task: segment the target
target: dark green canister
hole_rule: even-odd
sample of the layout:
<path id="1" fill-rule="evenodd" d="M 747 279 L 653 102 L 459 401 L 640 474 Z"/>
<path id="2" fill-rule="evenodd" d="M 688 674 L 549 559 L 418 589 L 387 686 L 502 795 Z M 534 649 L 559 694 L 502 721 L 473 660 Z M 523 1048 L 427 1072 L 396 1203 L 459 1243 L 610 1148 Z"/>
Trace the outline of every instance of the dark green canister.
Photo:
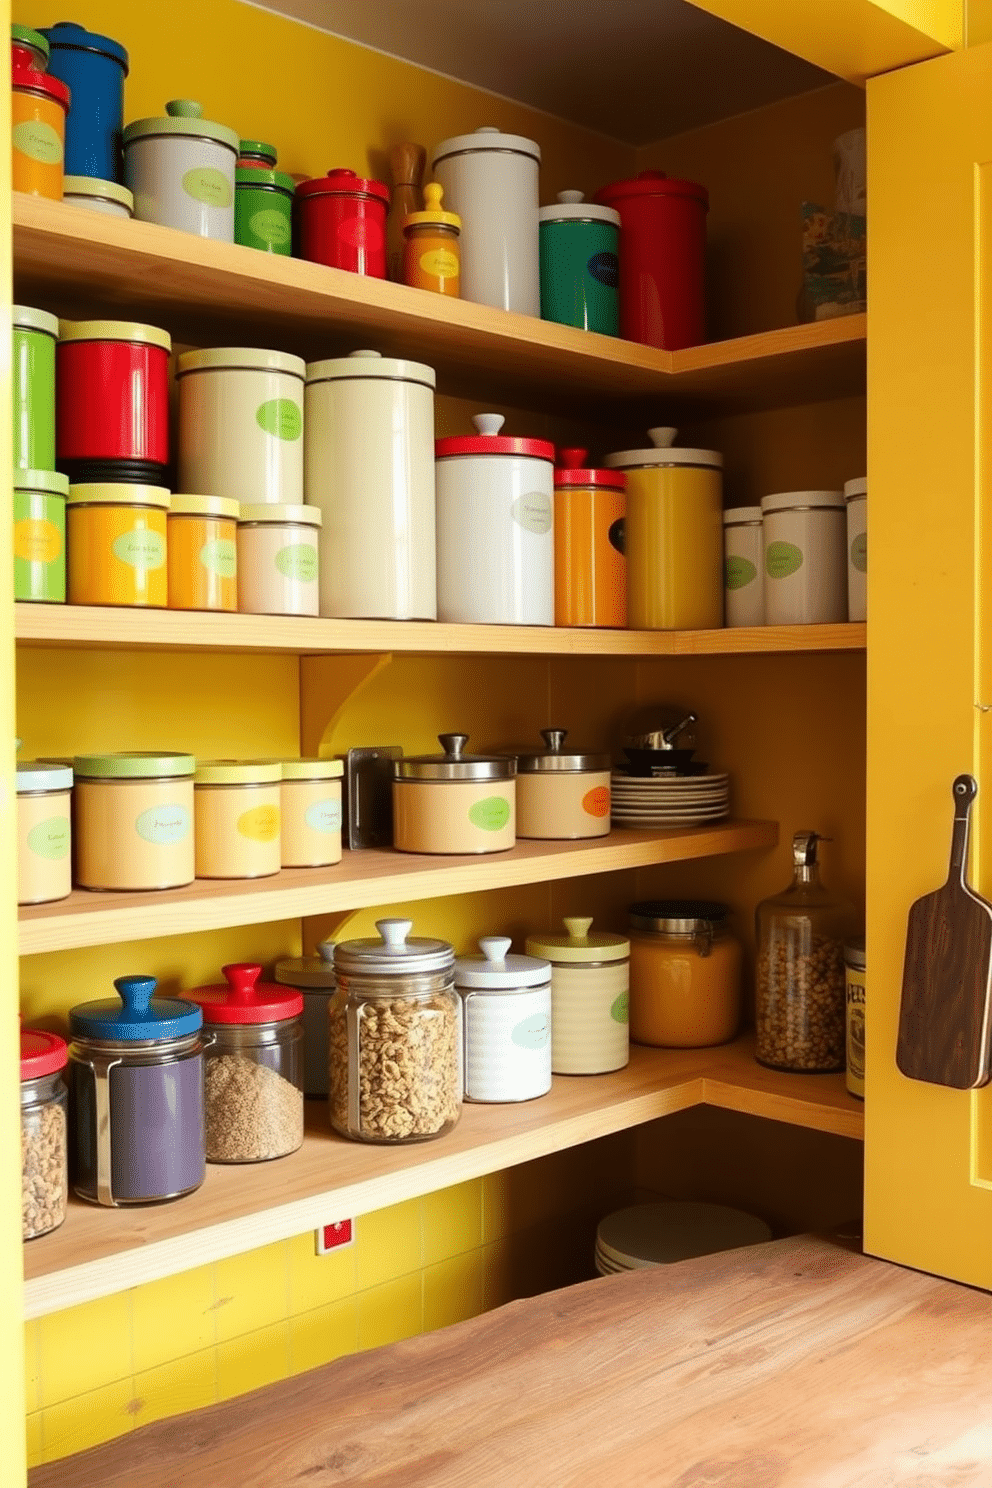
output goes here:
<path id="1" fill-rule="evenodd" d="M 292 205 L 296 185 L 290 176 L 276 170 L 249 167 L 237 169 L 235 173 L 235 242 L 263 251 L 289 256 L 292 248 Z"/>
<path id="2" fill-rule="evenodd" d="M 613 336 L 619 335 L 619 214 L 613 209 L 585 202 L 580 191 L 562 191 L 554 205 L 539 209 L 541 318 Z"/>

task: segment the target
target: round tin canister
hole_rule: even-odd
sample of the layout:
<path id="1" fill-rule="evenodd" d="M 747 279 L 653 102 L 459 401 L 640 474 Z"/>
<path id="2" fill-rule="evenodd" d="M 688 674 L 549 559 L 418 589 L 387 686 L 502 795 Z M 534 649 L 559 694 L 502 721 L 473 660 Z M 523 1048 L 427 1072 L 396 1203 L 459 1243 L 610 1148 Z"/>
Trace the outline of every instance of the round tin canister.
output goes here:
<path id="1" fill-rule="evenodd" d="M 12 362 L 13 464 L 15 470 L 55 470 L 55 363 L 59 326 L 58 318 L 40 309 L 16 305 L 12 309 Z"/>
<path id="2" fill-rule="evenodd" d="M 619 249 L 620 215 L 611 208 L 584 202 L 582 192 L 569 190 L 558 193 L 557 204 L 539 209 L 541 315 L 542 319 L 614 336 L 619 335 Z"/>
<path id="3" fill-rule="evenodd" d="M 12 189 L 61 201 L 63 190 L 65 126 L 70 103 L 69 89 L 57 78 L 30 67 L 14 65 L 11 70 L 12 94 Z"/>
<path id="4" fill-rule="evenodd" d="M 333 169 L 326 176 L 297 183 L 295 196 L 297 211 L 299 256 L 311 261 L 373 277 L 387 277 L 386 228 L 390 191 L 386 183 L 360 177 L 350 169 Z"/>
<path id="5" fill-rule="evenodd" d="M 730 508 L 723 513 L 724 533 L 724 589 L 725 621 L 726 627 L 742 627 L 764 625 L 764 566 L 762 512 L 760 506 Z"/>
<path id="6" fill-rule="evenodd" d="M 138 323 L 115 321 L 61 321 L 56 356 L 58 391 L 56 418 L 57 464 L 75 482 L 108 482 L 116 480 L 151 485 L 163 483 L 169 462 L 169 393 L 168 370 L 171 339 L 166 330 Z"/>
<path id="7" fill-rule="evenodd" d="M 434 370 L 422 363 L 386 358 L 373 351 L 358 351 L 347 357 L 309 364 L 306 371 L 305 499 L 323 512 L 320 612 L 325 616 L 390 619 L 436 619 L 436 575 L 434 433 Z"/>
<path id="8" fill-rule="evenodd" d="M 66 597 L 66 501 L 69 478 L 49 470 L 15 470 L 13 493 L 14 599 L 28 601 L 64 602 Z"/>
<path id="9" fill-rule="evenodd" d="M 585 468 L 587 450 L 560 448 L 554 478 L 555 624 L 559 626 L 622 628 L 627 624 L 627 579 L 625 553 L 626 475 L 621 471 Z"/>
<path id="10" fill-rule="evenodd" d="M 260 164 L 242 168 L 240 161 L 235 173 L 235 242 L 263 251 L 288 256 L 292 253 L 292 212 L 295 184 L 291 176 L 273 169 L 266 169 Z"/>
<path id="11" fill-rule="evenodd" d="M 434 151 L 431 170 L 442 187 L 449 210 L 461 216 L 461 297 L 480 303 L 535 316 L 541 313 L 539 262 L 539 167 L 542 154 L 537 142 L 486 125 L 472 133 L 443 140 Z"/>
<path id="12" fill-rule="evenodd" d="M 775 494 L 761 499 L 763 522 L 765 619 L 767 624 L 821 624 L 843 622 L 848 618 L 847 582 L 848 574 L 845 501 L 842 491 L 801 491 Z"/>
<path id="13" fill-rule="evenodd" d="M 343 763 L 341 759 L 288 759 L 282 762 L 281 806 L 282 810 L 282 867 L 314 867 L 331 865 L 341 860 L 342 789 Z"/>
<path id="14" fill-rule="evenodd" d="M 256 168 L 267 170 L 274 170 L 276 166 L 278 157 L 277 148 L 267 142 L 256 140 L 240 139 L 237 169 Z"/>
<path id="15" fill-rule="evenodd" d="M 845 482 L 844 491 L 847 514 L 848 585 L 848 621 L 853 622 L 865 622 L 867 614 L 867 477 L 862 477 Z"/>
<path id="16" fill-rule="evenodd" d="M 125 753 L 74 758 L 76 876 L 80 887 L 96 890 L 148 890 L 178 887 L 192 882 L 195 873 L 193 823 L 193 756 L 179 754 Z"/>
<path id="17" fill-rule="evenodd" d="M 17 820 L 17 902 L 22 905 L 55 901 L 69 896 L 72 885 L 71 828 L 71 792 L 74 774 L 70 768 L 39 762 L 23 762 L 16 766 Z"/>
<path id="18" fill-rule="evenodd" d="M 183 492 L 205 492 L 235 500 L 246 506 L 270 503 L 297 506 L 303 503 L 305 362 L 294 356 L 265 349 L 226 347 L 186 352 L 177 358 L 176 372 L 179 394 L 178 433 L 178 484 Z"/>
<path id="19" fill-rule="evenodd" d="M 293 987 L 303 995 L 303 1010 L 304 1092 L 307 1097 L 327 1097 L 329 1083 L 328 1006 L 336 987 L 333 963 L 335 947 L 332 941 L 322 941 L 316 946 L 317 955 L 283 959 L 275 964 L 274 981 Z"/>
<path id="20" fill-rule="evenodd" d="M 190 100 L 173 100 L 166 104 L 166 117 L 141 119 L 126 126 L 123 136 L 125 182 L 134 194 L 135 217 L 230 244 L 234 239 L 235 172 L 239 141 L 235 130 L 203 118 L 201 104 Z"/>
<path id="21" fill-rule="evenodd" d="M 33 68 L 41 72 L 47 71 L 49 56 L 49 44 L 47 38 L 39 32 L 28 27 L 14 23 L 10 26 L 11 38 L 11 60 L 12 66 Z"/>
<path id="22" fill-rule="evenodd" d="M 174 1199 L 199 1187 L 205 1175 L 204 1070 L 201 1008 L 190 1002 L 154 997 L 155 978 L 127 975 L 113 981 L 120 999 L 83 1003 L 70 1010 L 69 1068 L 71 1075 L 75 1159 L 73 1186 L 79 1196 L 107 1207 Z"/>
<path id="23" fill-rule="evenodd" d="M 237 525 L 240 507 L 237 502 L 220 496 L 172 495 L 167 522 L 168 539 L 167 550 L 168 606 L 175 609 L 237 611 Z"/>
<path id="24" fill-rule="evenodd" d="M 661 171 L 645 171 L 635 178 L 609 184 L 596 193 L 596 200 L 618 211 L 621 221 L 620 244 L 620 332 L 625 339 L 671 350 L 701 343 L 705 338 L 705 282 L 706 218 L 709 200 L 706 187 L 694 182 L 667 178 Z"/>
<path id="25" fill-rule="evenodd" d="M 863 1100 L 865 1095 L 865 1040 L 866 950 L 864 937 L 847 943 L 844 948 L 846 1020 L 846 1089 L 853 1095 Z"/>
<path id="26" fill-rule="evenodd" d="M 723 584 L 722 455 L 714 451 L 669 447 L 674 428 L 649 429 L 655 448 L 607 454 L 604 465 L 627 473 L 626 555 L 628 582 L 628 626 L 637 629 L 714 629 L 723 625 Z"/>
<path id="27" fill-rule="evenodd" d="M 127 188 L 115 182 L 86 176 L 68 176 L 64 179 L 63 200 L 67 203 L 79 206 L 125 220 L 131 220 L 134 210 L 133 195 Z"/>
<path id="28" fill-rule="evenodd" d="M 607 836 L 610 830 L 611 780 L 611 758 L 609 754 L 565 752 L 567 730 L 545 729 L 540 732 L 547 747 L 545 751 L 517 754 L 517 836 L 529 839 L 562 840 Z"/>
<path id="29" fill-rule="evenodd" d="M 217 761 L 198 761 L 195 776 L 195 819 L 196 877 L 201 878 L 256 878 L 277 873 L 281 866 L 281 764 L 276 761 Z"/>
<path id="30" fill-rule="evenodd" d="M 512 940 L 502 937 L 483 937 L 478 941 L 482 955 L 457 958 L 454 966 L 455 985 L 463 1003 L 464 1089 L 465 1100 L 498 1103 L 530 1100 L 547 1094 L 552 1084 L 551 1049 L 551 967 L 547 960 L 510 953 Z"/>
<path id="31" fill-rule="evenodd" d="M 548 958 L 552 968 L 552 1070 L 558 1074 L 601 1074 L 625 1067 L 629 1060 L 629 969 L 630 943 L 626 936 L 605 932 L 592 932 L 592 918 L 564 918 L 565 934 L 551 932 L 529 935 L 525 947 L 527 954 Z"/>
<path id="32" fill-rule="evenodd" d="M 430 182 L 424 188 L 424 210 L 409 213 L 403 220 L 402 281 L 409 286 L 455 297 L 460 296 L 460 242 L 461 220 L 458 215 L 442 208 L 443 189 L 438 182 Z"/>
<path id="33" fill-rule="evenodd" d="M 67 502 L 67 588 L 69 604 L 166 607 L 168 602 L 167 554 L 167 516 L 171 495 L 164 487 L 94 483 L 69 486 Z"/>
<path id="34" fill-rule="evenodd" d="M 70 22 L 62 22 L 43 30 L 50 49 L 48 72 L 71 89 L 72 103 L 66 129 L 65 166 L 67 174 L 118 182 L 121 178 L 121 142 L 124 82 L 129 70 L 128 53 L 120 43 Z"/>
<path id="35" fill-rule="evenodd" d="M 499 435 L 504 421 L 501 415 L 484 414 L 473 417 L 477 435 L 437 439 L 437 506 L 438 620 L 459 623 L 554 625 L 555 621 L 554 588 L 553 445 L 547 441 Z"/>
<path id="36" fill-rule="evenodd" d="M 261 614 L 288 614 L 317 616 L 319 606 L 319 572 L 318 541 L 323 515 L 318 507 L 267 503 L 242 507 L 238 527 L 238 586 L 239 608 L 242 612 Z"/>
<path id="37" fill-rule="evenodd" d="M 394 847 L 400 851 L 443 854 L 504 852 L 516 845 L 516 762 L 513 757 L 464 755 L 467 734 L 443 734 L 438 736 L 445 754 L 401 758 L 394 762 L 393 799 Z"/>

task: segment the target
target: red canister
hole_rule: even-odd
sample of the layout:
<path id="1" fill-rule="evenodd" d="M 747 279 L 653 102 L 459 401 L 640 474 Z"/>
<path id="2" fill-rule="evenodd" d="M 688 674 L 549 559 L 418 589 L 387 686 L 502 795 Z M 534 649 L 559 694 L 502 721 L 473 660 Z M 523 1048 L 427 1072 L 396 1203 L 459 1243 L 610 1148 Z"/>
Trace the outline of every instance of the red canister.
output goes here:
<path id="1" fill-rule="evenodd" d="M 138 323 L 114 321 L 61 321 L 57 347 L 56 452 L 58 469 L 69 475 L 71 483 L 116 482 L 163 485 L 168 465 L 168 366 L 172 340 L 166 330 Z"/>
<path id="2" fill-rule="evenodd" d="M 386 278 L 386 224 L 390 193 L 388 186 L 381 182 L 360 177 L 349 169 L 335 169 L 324 176 L 297 184 L 295 197 L 298 219 L 299 257 L 372 277 Z"/>
<path id="3" fill-rule="evenodd" d="M 596 193 L 595 200 L 618 210 L 621 219 L 619 284 L 621 337 L 671 351 L 698 344 L 705 340 L 705 273 L 706 217 L 709 201 L 707 188 L 695 182 L 667 178 L 662 171 L 645 171 L 635 178 L 611 183 Z"/>

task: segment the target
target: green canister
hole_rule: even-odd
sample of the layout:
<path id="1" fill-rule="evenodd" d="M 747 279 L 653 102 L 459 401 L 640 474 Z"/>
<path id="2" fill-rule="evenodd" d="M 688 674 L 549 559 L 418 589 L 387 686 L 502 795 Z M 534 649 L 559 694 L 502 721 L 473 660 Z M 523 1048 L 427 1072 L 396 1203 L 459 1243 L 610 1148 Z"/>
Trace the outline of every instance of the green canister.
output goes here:
<path id="1" fill-rule="evenodd" d="M 615 336 L 619 334 L 619 245 L 620 215 L 615 210 L 585 202 L 580 191 L 562 191 L 556 204 L 539 210 L 540 279 L 541 317 L 546 320 Z"/>
<path id="2" fill-rule="evenodd" d="M 278 171 L 255 167 L 237 168 L 235 175 L 235 243 L 289 257 L 292 245 L 292 207 L 295 185 L 291 176 Z"/>
<path id="3" fill-rule="evenodd" d="M 67 476 L 46 470 L 14 470 L 13 498 L 14 599 L 19 600 L 64 603 L 66 598 L 66 553 L 65 549 Z"/>
<path id="4" fill-rule="evenodd" d="M 15 305 L 12 310 L 12 363 L 13 463 L 15 470 L 51 471 L 55 470 L 55 348 L 59 330 L 58 318 L 42 310 Z"/>

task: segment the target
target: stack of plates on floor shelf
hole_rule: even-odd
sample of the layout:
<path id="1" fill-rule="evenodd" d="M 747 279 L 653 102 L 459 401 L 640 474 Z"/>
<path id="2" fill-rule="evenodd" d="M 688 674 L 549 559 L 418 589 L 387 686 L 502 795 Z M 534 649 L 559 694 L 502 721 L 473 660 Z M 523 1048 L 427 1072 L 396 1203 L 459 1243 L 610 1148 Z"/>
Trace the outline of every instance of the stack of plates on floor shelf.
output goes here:
<path id="1" fill-rule="evenodd" d="M 668 1201 L 637 1205 L 617 1211 L 605 1217 L 598 1226 L 595 1250 L 595 1266 L 601 1276 L 655 1266 L 768 1241 L 772 1238 L 770 1229 L 763 1221 L 743 1211 L 711 1203 Z"/>
<path id="2" fill-rule="evenodd" d="M 612 804 L 611 817 L 613 825 L 636 828 L 686 827 L 719 820 L 729 814 L 729 774 L 648 777 L 631 775 L 614 770 L 611 781 Z"/>

